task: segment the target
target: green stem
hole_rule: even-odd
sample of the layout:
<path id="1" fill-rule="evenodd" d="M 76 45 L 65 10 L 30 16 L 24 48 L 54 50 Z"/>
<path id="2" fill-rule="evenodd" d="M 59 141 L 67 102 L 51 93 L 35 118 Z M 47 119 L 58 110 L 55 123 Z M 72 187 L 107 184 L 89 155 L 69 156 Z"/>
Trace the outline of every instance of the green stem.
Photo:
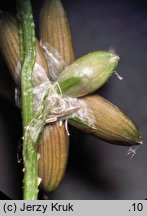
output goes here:
<path id="1" fill-rule="evenodd" d="M 31 5 L 29 0 L 18 0 L 18 14 L 20 21 L 20 43 L 21 41 L 20 47 L 21 61 L 22 65 L 21 78 L 21 87 L 22 107 L 23 129 L 23 150 L 24 172 L 24 192 L 23 199 L 28 200 L 32 200 L 37 199 L 38 191 L 38 170 L 37 147 L 37 143 L 34 143 L 30 135 L 30 125 L 34 118 L 33 105 L 32 81 L 32 70 L 33 70 L 36 58 L 35 43 L 35 34 L 33 18 Z"/>

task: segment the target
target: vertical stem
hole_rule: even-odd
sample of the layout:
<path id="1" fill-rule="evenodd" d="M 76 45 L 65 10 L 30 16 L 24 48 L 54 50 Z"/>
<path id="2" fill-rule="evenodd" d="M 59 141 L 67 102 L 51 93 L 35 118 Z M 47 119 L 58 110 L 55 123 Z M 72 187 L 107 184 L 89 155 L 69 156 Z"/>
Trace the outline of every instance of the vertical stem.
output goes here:
<path id="1" fill-rule="evenodd" d="M 34 67 L 36 57 L 35 46 L 35 34 L 33 18 L 31 5 L 29 0 L 18 0 L 18 16 L 20 20 L 20 44 L 21 62 L 22 66 L 21 77 L 21 87 L 22 107 L 23 129 L 23 150 L 24 172 L 24 192 L 23 199 L 30 200 L 37 199 L 38 189 L 38 170 L 37 149 L 37 143 L 33 142 L 30 135 L 30 124 L 33 120 L 34 116 L 33 108 L 33 104 L 32 81 L 32 71 Z"/>

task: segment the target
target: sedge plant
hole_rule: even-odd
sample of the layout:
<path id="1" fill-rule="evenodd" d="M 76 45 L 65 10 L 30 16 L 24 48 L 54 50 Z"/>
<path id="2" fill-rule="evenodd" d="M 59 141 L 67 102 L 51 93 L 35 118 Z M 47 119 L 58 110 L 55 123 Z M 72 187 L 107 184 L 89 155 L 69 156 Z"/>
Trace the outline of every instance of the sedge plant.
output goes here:
<path id="1" fill-rule="evenodd" d="M 93 93 L 109 80 L 115 69 L 119 61 L 119 57 L 115 54 L 107 51 L 98 51 L 92 52 L 75 60 L 71 34 L 66 13 L 60 0 L 45 0 L 42 6 L 39 25 L 40 33 L 40 42 L 35 35 L 35 27 L 33 17 L 31 4 L 29 0 L 19 0 L 17 7 L 18 9 L 17 18 L 7 13 L 2 16 L 0 24 L 1 28 L 0 37 L 0 48 L 3 55 L 17 86 L 21 93 L 20 102 L 21 100 L 21 106 L 23 134 L 23 171 L 24 175 L 23 184 L 23 199 L 28 200 L 34 200 L 38 198 L 38 191 L 40 187 L 47 192 L 54 191 L 59 185 L 64 175 L 68 158 L 69 140 L 69 135 L 67 127 L 68 122 L 79 129 L 107 142 L 117 145 L 138 145 L 142 144 L 141 132 L 128 116 L 123 113 L 120 109 L 100 96 Z"/>

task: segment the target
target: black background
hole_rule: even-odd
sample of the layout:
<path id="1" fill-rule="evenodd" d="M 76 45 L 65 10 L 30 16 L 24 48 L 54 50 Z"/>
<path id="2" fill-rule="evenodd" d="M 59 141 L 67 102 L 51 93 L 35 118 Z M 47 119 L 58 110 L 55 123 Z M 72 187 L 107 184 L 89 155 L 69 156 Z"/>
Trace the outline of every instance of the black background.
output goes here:
<path id="1" fill-rule="evenodd" d="M 73 36 L 75 50 L 77 58 L 91 51 L 98 50 L 107 50 L 111 48 L 115 49 L 120 57 L 120 62 L 117 71 L 124 79 L 121 82 L 114 74 L 108 83 L 97 92 L 112 102 L 120 108 L 134 120 L 140 128 L 143 134 L 144 141 L 144 145 L 138 148 L 136 156 L 131 160 L 127 155 L 128 147 L 115 146 L 96 139 L 71 127 L 71 139 L 69 161 L 66 174 L 59 188 L 53 193 L 49 195 L 49 199 L 145 199 L 147 195 L 147 97 L 147 3 L 144 1 L 139 1 L 127 0 L 129 1 L 117 0 L 112 1 L 104 0 L 84 0 L 76 0 L 72 1 L 64 0 L 63 2 L 68 14 L 69 19 Z M 0 157 L 0 190 L 12 198 L 17 199 L 21 199 L 21 167 L 17 162 L 17 155 L 21 134 L 21 122 L 19 110 L 13 106 L 11 101 L 8 102 L 8 98 L 13 101 L 14 96 L 14 83 L 9 73 L 2 56 L 0 56 Z M 5 0 L 0 2 L 0 9 L 9 11 L 15 14 L 16 10 L 15 1 L 9 1 Z M 38 17 L 42 1 L 36 1 L 32 1 L 36 27 L 37 36 L 38 34 Z"/>

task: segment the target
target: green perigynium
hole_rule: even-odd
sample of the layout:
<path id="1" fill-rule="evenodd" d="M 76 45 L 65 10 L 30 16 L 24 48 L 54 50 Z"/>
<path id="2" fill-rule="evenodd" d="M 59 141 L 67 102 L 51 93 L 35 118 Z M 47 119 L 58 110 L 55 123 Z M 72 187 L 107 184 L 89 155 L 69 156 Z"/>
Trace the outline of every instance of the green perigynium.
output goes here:
<path id="1" fill-rule="evenodd" d="M 75 61 L 62 72 L 60 74 L 57 80 L 60 86 L 62 93 L 68 95 L 75 97 L 79 97 L 84 96 L 93 92 L 99 88 L 107 81 L 114 71 L 118 63 L 119 57 L 116 55 L 109 52 L 103 51 L 97 51 L 90 53 L 80 58 Z"/>

